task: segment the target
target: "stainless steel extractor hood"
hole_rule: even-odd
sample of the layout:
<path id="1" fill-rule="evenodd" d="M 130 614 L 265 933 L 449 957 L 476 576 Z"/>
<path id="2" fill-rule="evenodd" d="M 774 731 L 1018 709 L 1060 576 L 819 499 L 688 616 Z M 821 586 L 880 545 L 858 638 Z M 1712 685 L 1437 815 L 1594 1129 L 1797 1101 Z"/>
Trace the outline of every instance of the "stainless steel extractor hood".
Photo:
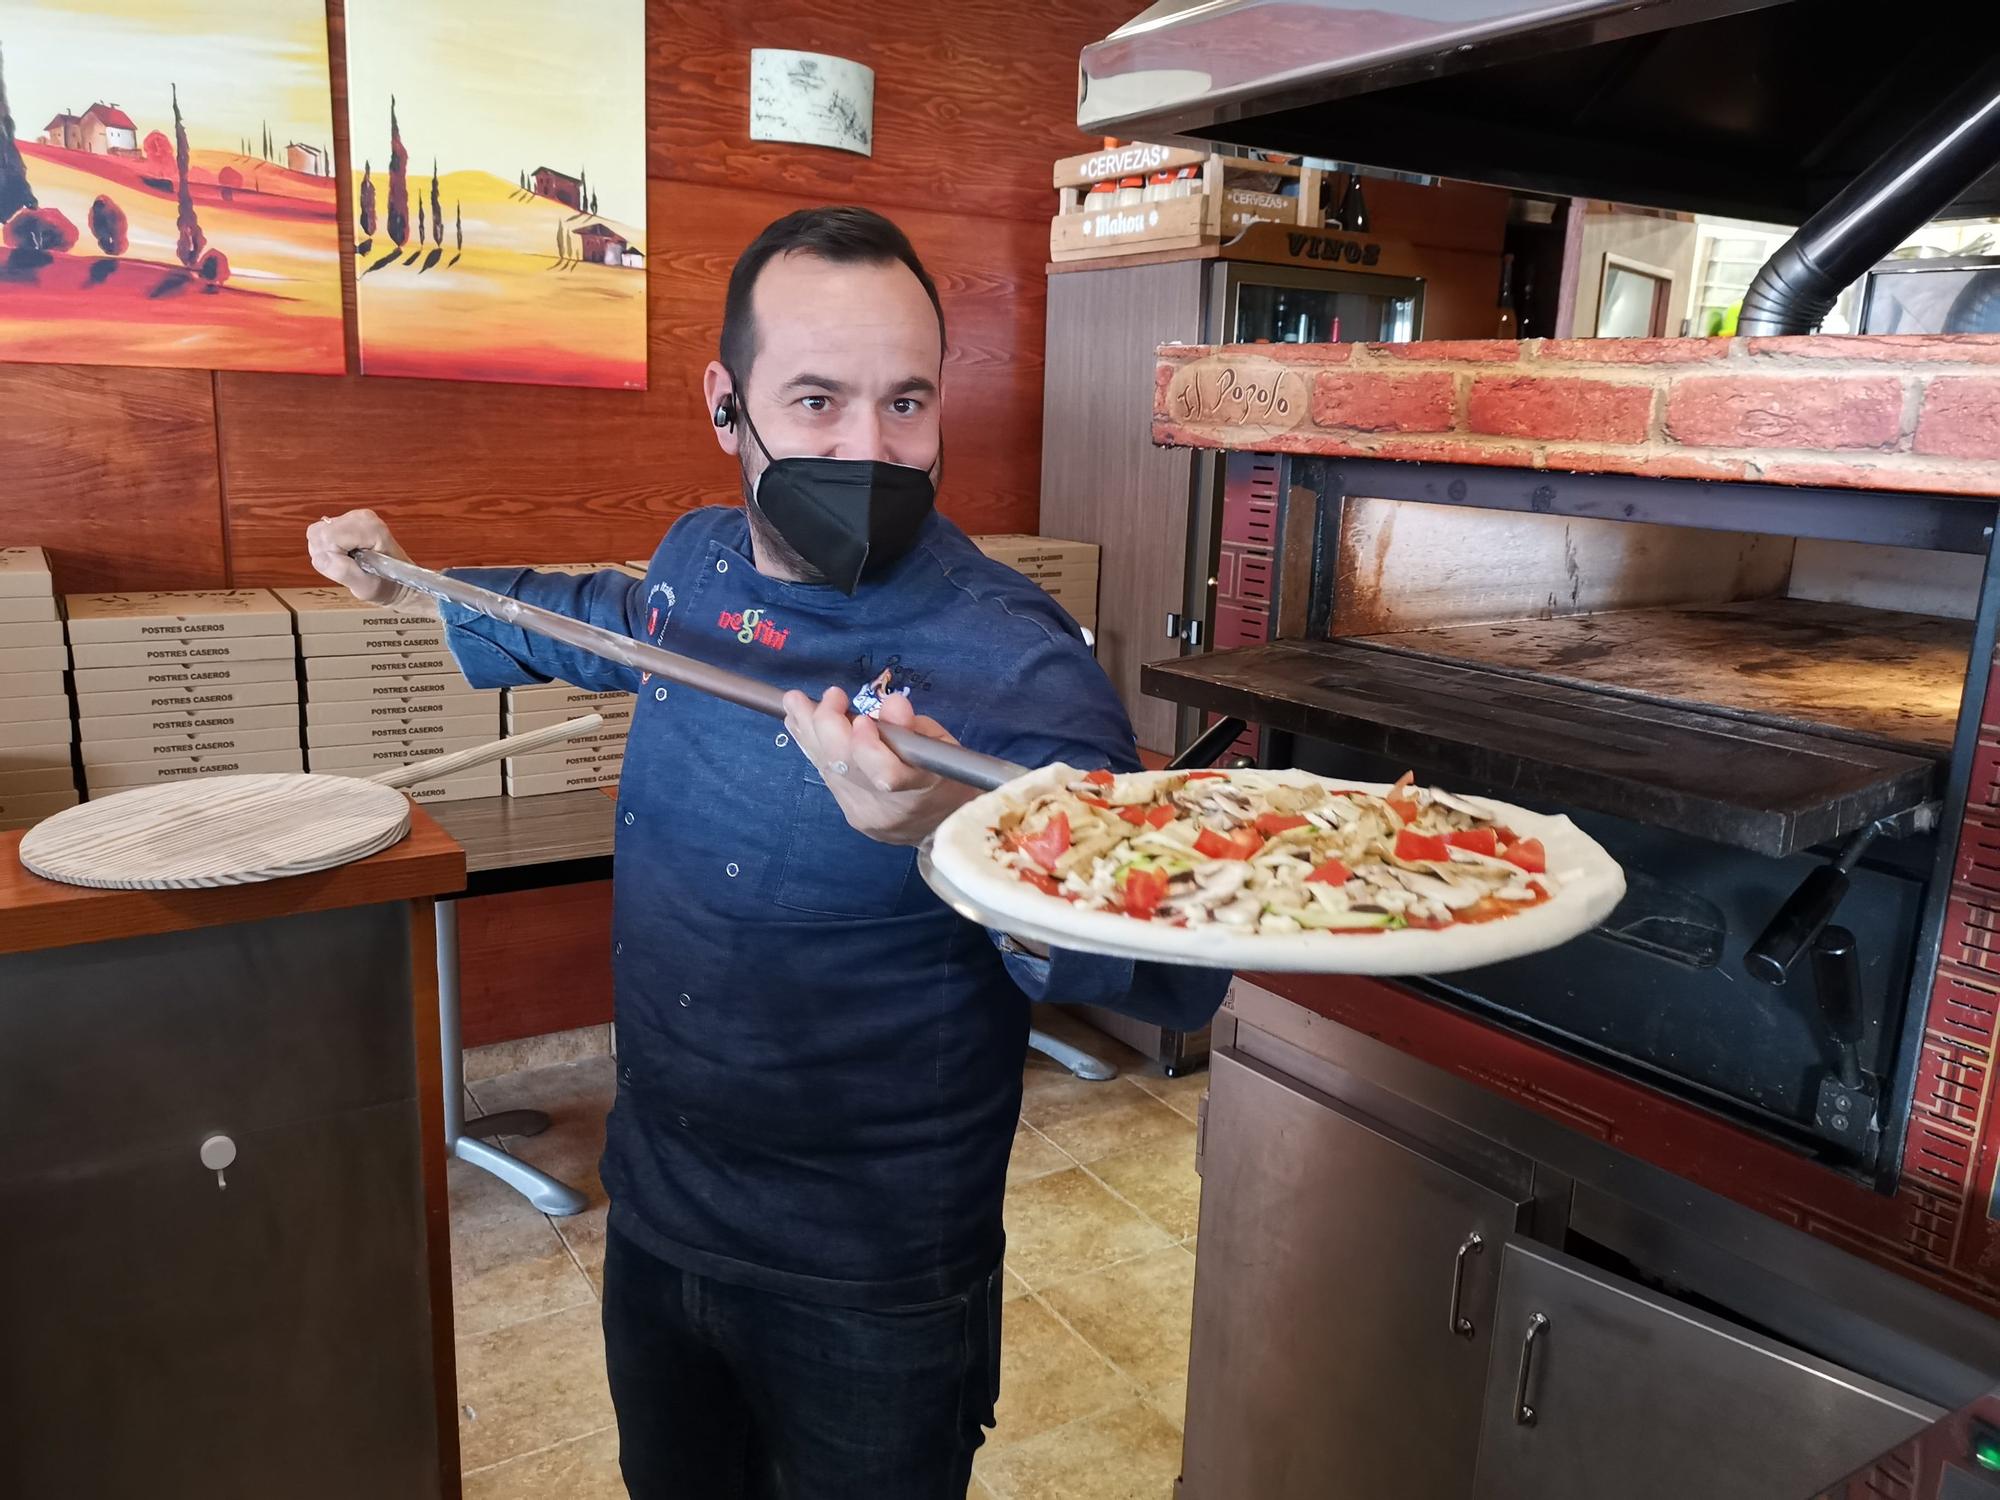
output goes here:
<path id="1" fill-rule="evenodd" d="M 1250 0 L 1163 0 L 1082 54 L 1078 122 L 1087 133 L 1208 142 L 1278 150 L 1544 192 L 1798 224 L 1829 201 L 2000 49 L 2000 4 L 1993 0 L 1925 0 L 1889 7 L 1872 0 Z M 1978 180 L 1949 207 L 1954 215 L 2000 213 L 2000 169 Z"/>

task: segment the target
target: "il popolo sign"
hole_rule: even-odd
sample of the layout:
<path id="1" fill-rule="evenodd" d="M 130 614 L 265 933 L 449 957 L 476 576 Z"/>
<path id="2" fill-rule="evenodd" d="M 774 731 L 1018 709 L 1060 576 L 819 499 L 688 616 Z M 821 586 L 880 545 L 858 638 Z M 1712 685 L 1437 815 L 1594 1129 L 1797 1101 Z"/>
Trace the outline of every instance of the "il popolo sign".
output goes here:
<path id="1" fill-rule="evenodd" d="M 1194 361 L 1176 370 L 1166 392 L 1166 416 L 1171 422 L 1217 424 L 1251 433 L 1271 434 L 1288 432 L 1308 421 L 1311 391 L 1309 377 L 1295 367 L 1265 358 L 1215 356 Z"/>

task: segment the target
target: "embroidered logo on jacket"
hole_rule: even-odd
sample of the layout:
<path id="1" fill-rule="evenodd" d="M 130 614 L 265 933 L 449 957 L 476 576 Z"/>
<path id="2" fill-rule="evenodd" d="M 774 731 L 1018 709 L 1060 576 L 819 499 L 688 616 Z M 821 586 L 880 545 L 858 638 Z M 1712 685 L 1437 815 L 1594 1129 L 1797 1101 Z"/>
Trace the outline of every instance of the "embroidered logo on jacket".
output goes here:
<path id="1" fill-rule="evenodd" d="M 767 618 L 763 609 L 749 608 L 741 611 L 722 611 L 718 617 L 717 628 L 735 633 L 739 642 L 746 644 L 756 643 L 773 650 L 783 650 L 789 635 L 789 628 L 780 629 Z"/>

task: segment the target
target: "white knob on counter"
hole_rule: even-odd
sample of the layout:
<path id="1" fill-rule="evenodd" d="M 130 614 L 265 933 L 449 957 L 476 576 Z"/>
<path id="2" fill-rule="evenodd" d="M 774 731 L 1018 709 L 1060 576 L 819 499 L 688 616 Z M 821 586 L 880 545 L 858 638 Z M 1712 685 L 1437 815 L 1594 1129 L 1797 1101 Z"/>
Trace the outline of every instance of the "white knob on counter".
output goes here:
<path id="1" fill-rule="evenodd" d="M 217 1172 L 218 1188 L 226 1188 L 225 1169 L 233 1163 L 237 1155 L 237 1149 L 233 1140 L 226 1135 L 216 1134 L 204 1140 L 199 1149 L 199 1158 L 204 1167 Z"/>

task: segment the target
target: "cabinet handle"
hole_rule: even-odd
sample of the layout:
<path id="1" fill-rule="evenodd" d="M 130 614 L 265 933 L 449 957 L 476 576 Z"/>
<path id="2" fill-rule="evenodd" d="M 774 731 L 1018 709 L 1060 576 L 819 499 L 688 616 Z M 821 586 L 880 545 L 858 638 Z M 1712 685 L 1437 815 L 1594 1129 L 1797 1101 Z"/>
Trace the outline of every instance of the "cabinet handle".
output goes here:
<path id="1" fill-rule="evenodd" d="M 1546 1315 L 1536 1312 L 1531 1315 L 1522 1346 L 1515 1397 L 1515 1418 L 1517 1425 L 1534 1426 L 1538 1415 L 1529 1402 L 1533 1349 L 1538 1337 L 1550 1323 Z"/>
<path id="2" fill-rule="evenodd" d="M 1198 648 L 1202 646 L 1205 634 L 1203 621 L 1197 619 L 1188 621 L 1182 634 L 1182 638 L 1188 646 Z"/>
<path id="3" fill-rule="evenodd" d="M 1180 639 L 1183 631 L 1183 616 L 1178 613 L 1169 612 L 1165 619 L 1165 637 L 1169 639 Z"/>
<path id="4" fill-rule="evenodd" d="M 1476 1334 L 1473 1323 L 1462 1315 L 1462 1305 L 1465 1264 L 1468 1256 L 1480 1252 L 1483 1247 L 1483 1238 L 1478 1232 L 1471 1232 L 1457 1250 L 1454 1262 L 1448 1318 L 1448 1325 L 1452 1334 L 1470 1339 Z"/>

